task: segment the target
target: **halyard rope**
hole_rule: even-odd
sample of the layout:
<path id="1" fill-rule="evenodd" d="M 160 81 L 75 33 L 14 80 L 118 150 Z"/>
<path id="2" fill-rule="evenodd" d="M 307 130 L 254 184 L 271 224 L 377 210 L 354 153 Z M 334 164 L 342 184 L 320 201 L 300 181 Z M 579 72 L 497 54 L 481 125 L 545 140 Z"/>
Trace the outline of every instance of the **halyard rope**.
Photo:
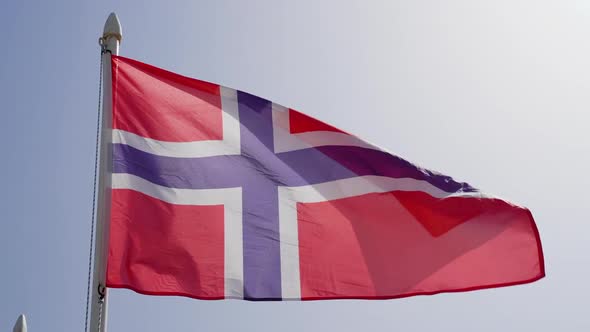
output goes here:
<path id="1" fill-rule="evenodd" d="M 104 40 L 103 38 L 99 38 L 99 44 L 101 48 L 100 57 L 99 83 L 98 94 L 98 101 L 97 122 L 96 131 L 95 154 L 94 167 L 93 190 L 91 219 L 90 240 L 88 263 L 88 274 L 86 300 L 85 321 L 85 331 L 88 332 L 88 326 L 91 284 L 92 280 L 92 259 L 94 240 L 95 219 L 96 213 L 96 201 L 97 177 L 99 157 L 100 132 L 101 124 L 101 111 L 102 89 L 103 56 L 106 51 Z M 100 310 L 102 314 L 102 302 Z M 99 317 L 99 327 L 100 325 L 100 321 L 101 317 Z"/>

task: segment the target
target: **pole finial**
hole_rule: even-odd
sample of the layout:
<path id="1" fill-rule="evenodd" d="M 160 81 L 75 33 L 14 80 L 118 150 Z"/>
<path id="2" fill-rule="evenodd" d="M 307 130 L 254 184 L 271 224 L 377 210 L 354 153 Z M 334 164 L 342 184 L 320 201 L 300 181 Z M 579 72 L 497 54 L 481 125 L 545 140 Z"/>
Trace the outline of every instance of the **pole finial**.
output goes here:
<path id="1" fill-rule="evenodd" d="M 102 37 L 106 40 L 112 37 L 116 38 L 120 43 L 122 39 L 122 28 L 119 20 L 117 15 L 113 12 L 108 16 L 108 17 L 105 23 Z"/>
<path id="2" fill-rule="evenodd" d="M 26 319 L 24 314 L 21 314 L 18 318 L 14 326 L 13 331 L 14 332 L 27 332 L 27 326 Z"/>

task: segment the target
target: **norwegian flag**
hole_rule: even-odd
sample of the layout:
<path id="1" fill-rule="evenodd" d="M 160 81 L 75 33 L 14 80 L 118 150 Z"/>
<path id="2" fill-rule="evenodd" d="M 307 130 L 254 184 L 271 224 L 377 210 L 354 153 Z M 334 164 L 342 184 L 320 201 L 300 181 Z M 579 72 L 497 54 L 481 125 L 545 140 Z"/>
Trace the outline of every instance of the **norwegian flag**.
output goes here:
<path id="1" fill-rule="evenodd" d="M 504 286 L 533 282 L 544 276 L 543 256 L 538 232 L 531 214 L 527 209 L 482 193 L 470 185 L 419 167 L 356 137 L 296 111 L 241 91 L 185 77 L 124 57 L 112 56 L 113 111 L 113 147 L 112 200 L 107 285 L 153 295 L 178 295 L 201 299 L 300 300 L 356 298 L 363 299 L 382 299 Z"/>

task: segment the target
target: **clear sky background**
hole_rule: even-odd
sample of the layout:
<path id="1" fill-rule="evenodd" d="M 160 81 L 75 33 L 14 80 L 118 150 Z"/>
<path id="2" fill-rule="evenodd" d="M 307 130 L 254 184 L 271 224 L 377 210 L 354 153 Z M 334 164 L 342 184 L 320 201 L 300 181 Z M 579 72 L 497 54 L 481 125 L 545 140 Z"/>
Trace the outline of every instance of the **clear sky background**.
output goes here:
<path id="1" fill-rule="evenodd" d="M 350 0 L 246 1 L 49 1 L 1 0 L 0 5 L 0 29 L 3 42 L 0 52 L 0 307 L 0 330 L 9 331 L 19 313 L 27 313 L 30 331 L 83 331 L 87 275 L 99 64 L 98 39 L 109 11 L 117 11 L 125 32 L 120 54 L 186 75 L 237 88 L 302 111 L 369 140 L 427 168 L 433 169 L 530 208 L 536 218 L 545 251 L 547 277 L 535 284 L 482 291 L 383 301 L 344 301 L 264 303 L 237 301 L 201 301 L 175 297 L 150 297 L 123 290 L 110 290 L 109 331 L 589 331 L 590 247 L 590 3 L 585 0 L 456 0 L 354 1 Z"/>

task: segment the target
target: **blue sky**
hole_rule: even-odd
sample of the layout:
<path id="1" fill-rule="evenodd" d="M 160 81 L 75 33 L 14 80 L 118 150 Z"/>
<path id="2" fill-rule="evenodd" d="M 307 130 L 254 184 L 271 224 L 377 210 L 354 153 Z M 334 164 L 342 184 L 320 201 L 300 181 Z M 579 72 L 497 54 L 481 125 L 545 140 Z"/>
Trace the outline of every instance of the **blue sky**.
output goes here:
<path id="1" fill-rule="evenodd" d="M 4 42 L 0 57 L 0 147 L 3 153 L 0 168 L 0 285 L 0 329 L 9 330 L 20 312 L 28 315 L 29 331 L 82 331 L 84 319 L 98 84 L 99 52 L 97 41 L 108 13 L 117 11 L 125 32 L 120 54 L 187 75 L 241 89 L 307 113 L 378 144 L 410 160 L 468 182 L 481 189 L 529 207 L 537 220 L 544 246 L 548 277 L 536 283 L 517 287 L 386 301 L 333 301 L 306 303 L 256 303 L 233 301 L 208 302 L 172 297 L 150 297 L 123 290 L 110 291 L 109 331 L 325 331 L 451 330 L 458 331 L 538 330 L 590 330 L 585 298 L 590 294 L 589 194 L 590 144 L 588 87 L 590 83 L 590 5 L 584 0 L 547 1 L 543 0 L 355 1 L 166 1 L 101 1 L 6 1 L 0 3 L 0 25 Z"/>

